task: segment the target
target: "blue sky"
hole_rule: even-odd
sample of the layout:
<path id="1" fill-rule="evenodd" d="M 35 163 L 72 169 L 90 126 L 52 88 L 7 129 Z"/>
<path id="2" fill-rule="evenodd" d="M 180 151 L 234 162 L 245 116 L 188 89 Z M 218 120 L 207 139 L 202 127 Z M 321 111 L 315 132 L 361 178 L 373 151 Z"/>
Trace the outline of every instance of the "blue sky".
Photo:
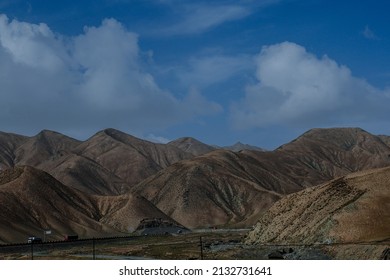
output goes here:
<path id="1" fill-rule="evenodd" d="M 210 144 L 229 145 L 237 141 L 272 149 L 291 140 L 312 127 L 360 127 L 372 133 L 390 135 L 390 34 L 388 13 L 390 6 L 389 1 L 253 0 L 190 1 L 167 0 L 23 1 L 0 1 L 0 130 L 32 136 L 43 129 L 51 129 L 83 140 L 102 128 L 112 127 L 140 137 L 155 141 L 168 141 L 184 136 L 191 136 Z"/>

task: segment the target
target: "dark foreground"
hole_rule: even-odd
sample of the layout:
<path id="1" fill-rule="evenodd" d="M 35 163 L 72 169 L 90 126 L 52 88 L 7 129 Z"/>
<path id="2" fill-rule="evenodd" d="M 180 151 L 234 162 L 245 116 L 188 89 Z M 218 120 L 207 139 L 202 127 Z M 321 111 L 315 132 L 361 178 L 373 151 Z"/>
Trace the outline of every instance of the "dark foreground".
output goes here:
<path id="1" fill-rule="evenodd" d="M 132 236 L 112 239 L 92 240 L 81 240 L 72 242 L 29 244 L 0 247 L 0 260 L 23 260 L 30 259 L 38 260 L 101 259 L 171 259 L 218 259 L 222 260 L 241 259 L 301 259 L 305 260 L 344 259 L 388 259 L 390 255 L 390 242 L 384 242 L 377 244 L 348 244 L 326 245 L 246 245 L 244 241 L 247 231 L 243 230 L 233 231 L 216 231 L 212 230 L 179 235 L 145 236 Z"/>

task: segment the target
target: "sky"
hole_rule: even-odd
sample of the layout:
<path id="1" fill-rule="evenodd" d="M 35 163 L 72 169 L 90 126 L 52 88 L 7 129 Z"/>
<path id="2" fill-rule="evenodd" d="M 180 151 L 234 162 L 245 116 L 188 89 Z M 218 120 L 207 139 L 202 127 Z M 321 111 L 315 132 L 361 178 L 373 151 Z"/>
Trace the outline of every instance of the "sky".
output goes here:
<path id="1" fill-rule="evenodd" d="M 230 145 L 238 141 L 268 149 L 273 149 L 292 140 L 311 128 L 346 127 L 359 127 L 371 133 L 390 135 L 390 30 L 390 1 L 260 0 L 222 0 L 218 1 L 158 0 L 86 0 L 82 1 L 0 0 L 0 131 L 9 132 L 32 136 L 44 129 L 52 130 L 83 140 L 106 128 L 114 128 L 147 140 L 164 143 L 185 136 L 193 137 L 208 144 Z"/>

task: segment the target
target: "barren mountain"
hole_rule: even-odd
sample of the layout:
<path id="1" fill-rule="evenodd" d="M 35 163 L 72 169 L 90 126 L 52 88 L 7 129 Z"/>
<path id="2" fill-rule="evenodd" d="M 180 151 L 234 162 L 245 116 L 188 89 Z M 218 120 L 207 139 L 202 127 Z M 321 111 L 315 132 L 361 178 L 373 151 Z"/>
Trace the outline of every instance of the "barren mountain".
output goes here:
<path id="1" fill-rule="evenodd" d="M 51 229 L 53 233 L 49 238 L 56 239 L 62 239 L 65 234 L 77 234 L 81 237 L 85 237 L 113 235 L 130 232 L 136 228 L 141 220 L 145 218 L 156 218 L 170 219 L 145 199 L 139 196 L 129 194 L 118 196 L 97 196 L 89 195 L 64 185 L 45 172 L 26 166 L 8 169 L 0 172 L 0 242 L 26 242 L 27 237 L 31 235 L 42 236 L 43 229 Z"/>
<path id="2" fill-rule="evenodd" d="M 311 130 L 292 142 L 283 146 L 273 152 L 261 152 L 245 150 L 238 153 L 220 150 L 185 161 L 178 162 L 141 182 L 135 189 L 147 198 L 163 211 L 184 225 L 190 227 L 199 227 L 207 225 L 250 225 L 264 211 L 276 201 L 283 196 L 332 179 L 338 176 L 347 174 L 353 171 L 386 166 L 390 166 L 390 148 L 379 138 L 359 129 L 351 129 L 319 129 Z"/>
<path id="3" fill-rule="evenodd" d="M 113 129 L 107 129 L 100 132 L 83 142 L 55 132 L 45 130 L 33 137 L 26 137 L 4 133 L 0 134 L 0 166 L 9 167 L 17 165 L 29 165 L 44 170 L 65 184 L 70 185 L 88 193 L 109 195 L 122 194 L 128 191 L 132 186 L 160 170 L 177 161 L 194 157 L 189 153 L 184 152 L 178 148 L 169 145 L 157 144 L 142 140 Z"/>
<path id="4" fill-rule="evenodd" d="M 336 129 L 313 129 L 287 144 L 273 151 L 263 152 L 248 150 L 233 152 L 225 150 L 217 150 L 195 157 L 192 153 L 202 153 L 200 148 L 205 146 L 189 139 L 172 144 L 156 144 L 142 140 L 113 129 L 107 129 L 96 134 L 87 140 L 81 142 L 54 132 L 44 131 L 33 137 L 26 137 L 4 133 L 0 133 L 0 159 L 2 168 L 20 163 L 30 164 L 47 172 L 60 181 L 49 185 L 71 187 L 73 193 L 75 189 L 82 190 L 79 206 L 85 204 L 85 208 L 80 215 L 90 217 L 90 213 L 99 216 L 98 225 L 109 225 L 121 230 L 134 226 L 132 220 L 124 227 L 125 222 L 117 222 L 116 213 L 122 213 L 115 205 L 125 205 L 125 201 L 136 199 L 139 203 L 139 217 L 142 213 L 142 207 L 150 207 L 157 211 L 153 204 L 166 214 L 187 227 L 224 226 L 242 226 L 253 225 L 258 218 L 278 200 L 284 196 L 327 181 L 354 171 L 380 167 L 390 166 L 390 149 L 384 136 L 378 137 L 356 128 L 340 128 Z M 41 196 L 50 202 L 50 195 L 57 196 L 47 186 L 47 194 Z M 115 212 L 106 213 L 102 216 L 100 205 L 104 205 L 105 209 L 116 209 Z M 193 147 L 188 149 L 189 153 L 182 150 L 189 143 L 193 143 Z M 98 198 L 84 193 L 103 195 L 108 197 Z M 24 208 L 16 208 L 15 213 L 25 213 Z M 19 224 L 24 219 L 11 215 Z M 28 202 L 28 196 L 17 194 L 24 200 Z M 130 195 L 130 192 L 144 196 L 148 201 L 136 195 Z M 22 207 L 22 200 L 16 200 L 18 207 Z M 126 208 L 121 208 L 124 212 L 131 211 Z M 63 193 L 65 200 L 70 195 Z M 45 213 L 50 213 L 51 209 L 45 209 Z M 65 219 L 70 225 L 74 222 Z M 33 175 L 30 182 L 35 183 Z M 94 205 L 93 211 L 88 205 Z"/>
<path id="5" fill-rule="evenodd" d="M 315 169 L 331 178 L 337 177 L 345 174 L 348 172 L 353 172 L 365 169 L 375 168 L 390 165 L 390 147 L 384 143 L 380 137 L 371 134 L 359 128 L 333 128 L 329 129 L 314 129 L 310 130 L 290 143 L 282 146 L 275 151 L 284 153 L 296 158 L 296 161 L 301 163 L 312 169 Z"/>
<path id="6" fill-rule="evenodd" d="M 300 190 L 300 186 L 296 184 L 283 174 L 268 170 L 258 161 L 250 155 L 242 153 L 235 153 L 223 150 L 218 150 L 190 160 L 182 161 L 172 165 L 156 174 L 141 182 L 135 189 L 149 200 L 165 213 L 184 225 L 188 227 L 197 227 L 229 224 L 231 225 L 239 223 L 250 224 L 256 220 L 258 214 L 267 209 L 284 194 Z"/>
<path id="7" fill-rule="evenodd" d="M 30 235 L 42 236 L 43 229 L 53 229 L 56 238 L 60 238 L 61 235 L 72 234 L 76 232 L 83 236 L 97 236 L 108 232 L 113 233 L 116 231 L 106 226 L 102 226 L 97 220 L 99 216 L 95 209 L 94 204 L 87 196 L 63 185 L 47 174 L 42 171 L 29 167 L 16 167 L 13 169 L 1 172 L 0 199 L 0 238 L 2 242 L 26 242 L 26 238 Z"/>
<path id="8" fill-rule="evenodd" d="M 14 166 L 15 156 L 16 158 L 15 152 L 17 148 L 18 147 L 24 142 L 28 139 L 28 137 L 15 134 L 9 133 L 0 132 L 0 170 L 1 170 L 5 168 Z"/>
<path id="9" fill-rule="evenodd" d="M 234 152 L 238 152 L 242 150 L 248 150 L 261 151 L 265 151 L 265 150 L 259 147 L 254 146 L 246 144 L 240 143 L 242 142 L 238 142 L 233 145 L 229 146 L 224 146 L 223 149 L 229 150 Z"/>
<path id="10" fill-rule="evenodd" d="M 44 130 L 35 136 L 31 137 L 27 140 L 15 150 L 15 156 L 14 163 L 18 165 L 28 165 L 36 167 L 41 169 L 41 166 L 50 165 L 50 161 L 54 161 L 58 158 L 70 153 L 75 147 L 81 143 L 81 142 L 77 140 L 53 131 Z"/>
<path id="11" fill-rule="evenodd" d="M 44 170 L 48 172 L 58 180 L 64 184 L 70 186 L 87 193 L 101 195 L 114 195 L 126 193 L 131 187 L 125 180 L 119 177 L 106 168 L 90 158 L 72 153 L 59 159 L 58 159 L 49 166 L 45 166 Z"/>
<path id="12" fill-rule="evenodd" d="M 390 147 L 390 136 L 382 135 L 377 136 L 388 146 Z"/>
<path id="13" fill-rule="evenodd" d="M 115 187 L 115 189 L 120 191 L 119 194 L 127 190 L 123 188 L 125 182 L 128 186 L 132 186 L 175 162 L 193 157 L 192 155 L 184 152 L 177 148 L 167 145 L 161 144 L 157 144 L 142 140 L 113 129 L 107 129 L 96 134 L 92 137 L 78 146 L 72 151 L 75 155 L 83 157 L 93 161 L 104 168 L 108 172 L 120 179 L 119 183 L 122 187 Z M 105 175 L 103 181 L 110 182 L 109 178 Z M 113 194 L 118 194 L 118 192 L 113 192 Z"/>
<path id="14" fill-rule="evenodd" d="M 193 138 L 189 137 L 183 137 L 170 142 L 167 144 L 176 147 L 180 149 L 185 152 L 187 152 L 195 156 L 197 156 L 205 154 L 210 152 L 216 150 L 214 147 L 203 143 Z"/>
<path id="15" fill-rule="evenodd" d="M 331 181 L 322 185 L 306 189 L 300 192 L 289 195 L 276 202 L 261 218 L 248 237 L 247 242 L 253 244 L 273 242 L 280 244 L 288 244 L 335 243 L 356 243 L 388 240 L 390 236 L 390 167 L 380 169 L 358 172 Z"/>

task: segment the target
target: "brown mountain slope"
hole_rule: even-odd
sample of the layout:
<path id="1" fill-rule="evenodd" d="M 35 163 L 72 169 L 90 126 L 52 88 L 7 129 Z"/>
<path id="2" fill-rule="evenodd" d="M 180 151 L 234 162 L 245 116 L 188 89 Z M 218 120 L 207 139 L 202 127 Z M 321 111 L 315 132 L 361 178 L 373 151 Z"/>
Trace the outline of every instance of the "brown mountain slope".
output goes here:
<path id="1" fill-rule="evenodd" d="M 374 136 L 360 129 L 350 128 L 340 129 L 313 129 L 295 140 L 271 152 L 260 152 L 245 150 L 238 153 L 220 150 L 196 157 L 170 145 L 154 144 L 112 129 L 101 131 L 86 141 L 76 144 L 73 140 L 58 134 L 45 131 L 35 137 L 29 138 L 17 137 L 13 135 L 0 135 L 0 140 L 6 148 L 0 151 L 3 166 L 14 165 L 17 161 L 35 164 L 50 173 L 65 184 L 92 194 L 113 195 L 121 194 L 130 190 L 138 183 L 135 189 L 167 214 L 189 227 L 202 227 L 208 225 L 232 225 L 239 226 L 253 224 L 264 211 L 283 196 L 326 181 L 353 171 L 390 165 L 390 149 L 380 137 Z"/>
<path id="2" fill-rule="evenodd" d="M 157 144 L 142 140 L 113 129 L 107 129 L 96 134 L 73 150 L 73 154 L 87 158 L 95 162 L 130 186 L 135 184 L 152 175 L 175 162 L 185 159 L 192 158 L 191 154 L 186 153 L 175 147 L 161 144 Z"/>
<path id="3" fill-rule="evenodd" d="M 242 142 L 238 142 L 233 145 L 229 146 L 224 146 L 223 149 L 229 150 L 234 152 L 238 152 L 244 150 L 250 150 L 261 151 L 265 151 L 265 150 L 259 147 L 254 146 L 246 144 L 240 143 Z"/>
<path id="4" fill-rule="evenodd" d="M 312 129 L 302 135 L 295 140 L 277 149 L 276 152 L 282 152 L 296 158 L 297 161 L 312 169 L 315 169 L 331 178 L 337 177 L 343 175 L 347 172 L 354 172 L 360 170 L 381 167 L 390 164 L 390 147 L 383 142 L 380 137 L 371 134 L 359 128 L 333 128 L 329 129 Z"/>
<path id="5" fill-rule="evenodd" d="M 257 215 L 267 209 L 284 194 L 300 190 L 299 186 L 280 173 L 270 172 L 262 166 L 251 156 L 241 153 L 235 153 L 223 150 L 218 150 L 193 159 L 176 163 L 145 180 L 135 187 L 135 191 L 137 191 L 148 199 L 165 213 L 184 225 L 188 227 L 198 227 L 228 224 L 236 224 L 240 222 L 244 224 L 252 224 L 256 219 Z"/>
<path id="6" fill-rule="evenodd" d="M 63 185 L 46 173 L 30 167 L 16 167 L 11 170 L 7 170 L 2 173 L 2 178 L 0 188 L 0 226 L 1 224 L 0 239 L 4 242 L 25 242 L 28 235 L 34 235 L 41 236 L 43 229 L 52 229 L 55 233 L 55 237 L 59 239 L 61 235 L 77 232 L 82 236 L 92 236 L 108 232 L 115 232 L 114 230 L 100 224 L 96 220 L 99 214 L 95 209 L 92 201 L 82 193 L 74 190 Z"/>
<path id="7" fill-rule="evenodd" d="M 15 156 L 16 158 L 15 152 L 17 148 L 18 147 L 24 142 L 28 139 L 28 137 L 15 134 L 9 133 L 0 132 L 0 170 L 5 168 L 14 166 Z"/>
<path id="8" fill-rule="evenodd" d="M 28 165 L 33 166 L 39 168 L 43 165 L 43 166 L 48 164 L 48 162 L 52 161 L 67 154 L 78 145 L 80 144 L 80 141 L 61 134 L 59 133 L 47 130 L 40 131 L 40 133 L 33 137 L 31 137 L 21 145 L 16 148 L 15 152 L 15 156 L 14 163 L 18 165 Z"/>
<path id="9" fill-rule="evenodd" d="M 336 176 L 344 175 L 353 171 L 386 166 L 390 166 L 390 148 L 386 145 L 379 138 L 359 129 L 351 129 L 317 129 L 309 131 L 294 141 L 272 152 L 261 152 L 245 150 L 239 153 L 219 150 L 190 160 L 177 163 L 163 170 L 140 183 L 135 189 L 147 198 L 163 211 L 184 225 L 190 227 L 200 227 L 206 225 L 214 225 L 229 224 L 248 225 L 253 223 L 255 219 L 273 203 L 283 196 L 332 179 Z"/>
<path id="10" fill-rule="evenodd" d="M 114 174 L 109 170 L 93 160 L 81 155 L 77 155 L 72 153 L 59 159 L 47 166 L 43 168 L 58 180 L 64 184 L 70 186 L 87 193 L 101 195 L 123 194 L 129 190 L 131 186 L 122 179 Z"/>
<path id="11" fill-rule="evenodd" d="M 143 218 L 156 218 L 170 219 L 142 197 L 130 194 L 112 197 L 106 196 L 91 196 L 62 184 L 46 173 L 31 167 L 24 167 L 17 167 L 0 172 L 0 242 L 25 242 L 27 237 L 31 235 L 42 236 L 43 229 L 51 229 L 53 233 L 50 237 L 54 239 L 62 239 L 65 234 L 77 234 L 81 237 L 97 237 L 109 235 L 120 234 L 134 230 Z"/>
<path id="12" fill-rule="evenodd" d="M 378 135 L 378 136 L 386 145 L 390 147 L 390 136 L 382 135 Z"/>
<path id="13" fill-rule="evenodd" d="M 247 242 L 254 244 L 266 243 L 271 242 L 288 244 L 295 243 L 301 244 L 322 243 L 350 243 L 354 243 L 386 240 L 390 238 L 390 167 L 360 172 L 348 175 L 316 187 L 308 188 L 300 192 L 289 195 L 274 204 L 261 218 L 255 227 L 248 236 Z"/>
<path id="14" fill-rule="evenodd" d="M 25 137 L 4 133 L 0 134 L 0 166 L 8 167 L 16 165 L 29 165 L 44 170 L 65 184 L 70 185 L 88 193 L 109 195 L 125 193 L 135 184 L 173 163 L 183 159 L 191 159 L 192 155 L 170 145 L 157 144 L 142 140 L 113 129 L 107 129 L 96 134 L 89 139 L 83 142 L 76 140 L 55 132 L 45 130 L 33 137 Z"/>
<path id="15" fill-rule="evenodd" d="M 201 142 L 196 139 L 189 137 L 183 137 L 170 142 L 167 144 L 176 147 L 180 149 L 185 152 L 189 153 L 195 156 L 197 156 L 205 154 L 215 150 L 217 149 L 209 145 L 205 144 Z"/>

